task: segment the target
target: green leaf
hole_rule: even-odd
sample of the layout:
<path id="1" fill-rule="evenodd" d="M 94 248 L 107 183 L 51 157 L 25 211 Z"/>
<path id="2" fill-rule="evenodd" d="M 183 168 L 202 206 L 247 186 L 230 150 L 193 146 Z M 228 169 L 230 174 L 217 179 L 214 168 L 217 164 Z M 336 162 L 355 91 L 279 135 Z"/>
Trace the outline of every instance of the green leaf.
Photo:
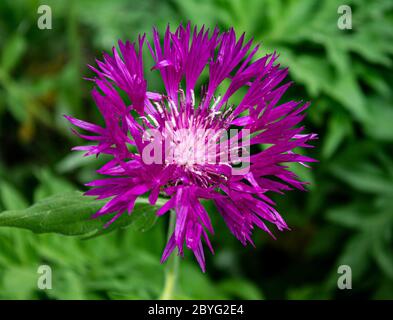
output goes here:
<path id="1" fill-rule="evenodd" d="M 348 44 L 352 50 L 356 52 L 372 63 L 378 63 L 388 67 L 392 65 L 391 59 L 388 54 L 392 52 L 392 47 L 391 43 L 386 43 L 385 39 L 377 36 L 372 32 L 369 32 L 361 34 L 356 34 L 351 38 L 349 39 Z"/>
<path id="2" fill-rule="evenodd" d="M 56 176 L 46 169 L 37 170 L 35 174 L 41 183 L 34 193 L 34 199 L 36 202 L 43 199 L 58 193 L 65 192 L 72 192 L 75 188 L 68 181 L 60 177 Z"/>
<path id="3" fill-rule="evenodd" d="M 198 267 L 194 264 L 183 264 L 180 269 L 179 280 L 179 285 L 180 293 L 182 298 L 193 299 L 227 299 L 228 297 L 226 294 L 210 281 L 208 277 L 202 273 Z"/>
<path id="4" fill-rule="evenodd" d="M 335 80 L 330 82 L 326 89 L 329 94 L 339 102 L 357 119 L 364 122 L 368 121 L 369 112 L 366 107 L 365 97 L 362 92 L 361 88 L 355 76 L 352 73 L 348 72 L 347 73 L 341 74 Z"/>
<path id="5" fill-rule="evenodd" d="M 263 297 L 260 291 L 251 283 L 245 280 L 241 279 L 229 279 L 221 282 L 218 286 L 222 291 L 234 297 L 234 298 L 238 298 L 248 300 L 262 300 Z"/>
<path id="6" fill-rule="evenodd" d="M 351 237 L 350 240 L 346 243 L 342 253 L 337 262 L 337 266 L 343 265 L 347 265 L 351 267 L 352 273 L 353 281 L 359 280 L 366 271 L 370 264 L 370 244 L 369 235 L 365 233 L 361 233 Z M 337 277 L 337 273 L 335 273 L 335 277 Z"/>
<path id="7" fill-rule="evenodd" d="M 393 141 L 393 125 L 392 127 L 393 119 L 393 110 L 391 102 L 387 100 L 378 98 L 370 98 L 368 103 L 370 111 L 370 116 L 368 120 L 365 124 L 365 129 L 369 136 L 373 137 L 382 141 Z"/>
<path id="8" fill-rule="evenodd" d="M 339 74 L 344 74 L 342 73 L 350 72 L 350 60 L 348 52 L 345 51 L 342 45 L 343 41 L 345 43 L 346 39 L 336 39 L 327 37 L 325 41 L 326 41 L 325 46 L 326 46 L 327 56 L 328 58 L 334 66 Z"/>
<path id="9" fill-rule="evenodd" d="M 0 198 L 6 210 L 14 210 L 23 209 L 27 207 L 28 205 L 26 201 L 16 188 L 9 184 L 4 181 L 0 183 Z"/>
<path id="10" fill-rule="evenodd" d="M 325 158 L 329 158 L 332 156 L 343 141 L 350 129 L 350 124 L 348 118 L 344 115 L 336 113 L 338 114 L 333 114 L 333 116 L 329 119 L 327 133 L 324 141 L 322 153 Z"/>
<path id="11" fill-rule="evenodd" d="M 338 178 L 344 181 L 356 189 L 364 192 L 371 193 L 393 195 L 393 184 L 392 178 L 386 175 L 377 168 L 371 167 L 363 166 L 352 170 L 342 167 L 333 167 L 332 171 Z"/>
<path id="12" fill-rule="evenodd" d="M 326 214 L 327 219 L 332 222 L 336 223 L 342 226 L 355 229 L 363 229 L 367 216 L 361 213 L 358 206 L 352 205 L 347 206 L 342 207 L 329 209 Z"/>
<path id="13" fill-rule="evenodd" d="M 6 90 L 6 106 L 8 107 L 8 111 L 21 123 L 28 121 L 28 117 L 29 115 L 27 111 L 26 105 L 28 105 L 28 100 L 26 97 L 26 91 L 24 90 L 24 86 L 19 83 L 17 85 L 13 82 L 8 81 L 8 79 L 2 81 L 2 79 L 6 78 L 1 72 L 3 70 L 0 70 L 0 81 Z"/>
<path id="14" fill-rule="evenodd" d="M 74 153 L 70 153 L 59 162 L 56 166 L 56 170 L 60 173 L 67 173 L 79 168 L 95 162 L 97 158 L 91 157 L 86 157 L 80 156 L 84 153 L 82 152 L 72 152 Z"/>
<path id="15" fill-rule="evenodd" d="M 325 62 L 324 58 L 320 57 L 314 57 L 310 55 L 299 54 L 292 57 L 288 63 L 290 67 L 290 73 L 294 78 L 297 81 L 304 84 L 309 92 L 311 96 L 317 96 L 326 87 L 332 82 L 332 73 L 328 66 Z"/>
<path id="16" fill-rule="evenodd" d="M 31 295 L 37 288 L 37 283 L 38 275 L 36 269 L 38 267 L 31 268 L 14 265 L 12 265 L 4 271 L 3 275 L 2 288 L 0 295 L 1 299 L 6 299 L 11 296 L 15 299 L 29 299 Z"/>
<path id="17" fill-rule="evenodd" d="M 16 65 L 25 51 L 27 47 L 24 37 L 18 34 L 13 35 L 7 42 L 2 53 L 1 60 L 0 64 L 2 69 L 6 72 L 10 72 Z"/>
<path id="18" fill-rule="evenodd" d="M 94 219 L 90 217 L 104 205 L 106 201 L 96 200 L 92 197 L 84 196 L 79 192 L 70 192 L 53 196 L 43 200 L 26 209 L 5 211 L 0 214 L 0 226 L 14 227 L 26 229 L 30 230 L 36 233 L 59 233 L 65 235 L 83 235 L 88 236 L 104 234 L 119 228 L 134 225 L 136 229 L 145 231 L 154 225 L 155 221 L 155 212 L 160 202 L 155 206 L 151 206 L 146 198 L 142 198 L 138 199 L 131 215 L 124 214 L 106 229 L 103 229 L 103 225 L 112 217 L 112 215 Z"/>
<path id="19" fill-rule="evenodd" d="M 393 279 L 393 254 L 391 250 L 390 245 L 384 241 L 383 237 L 381 237 L 379 233 L 377 236 L 378 236 L 373 243 L 373 250 L 372 252 L 375 259 L 377 263 L 383 272 L 391 279 Z"/>

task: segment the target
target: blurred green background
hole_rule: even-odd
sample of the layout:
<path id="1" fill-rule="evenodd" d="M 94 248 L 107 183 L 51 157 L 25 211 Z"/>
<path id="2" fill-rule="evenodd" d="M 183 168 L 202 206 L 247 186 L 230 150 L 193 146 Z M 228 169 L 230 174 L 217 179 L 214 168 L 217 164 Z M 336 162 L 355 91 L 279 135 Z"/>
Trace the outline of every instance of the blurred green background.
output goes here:
<path id="1" fill-rule="evenodd" d="M 212 238 L 216 255 L 207 254 L 207 274 L 202 274 L 191 254 L 182 260 L 176 298 L 211 299 L 218 298 L 263 299 L 393 299 L 393 106 L 392 102 L 393 1 L 344 1 L 353 8 L 353 30 L 339 30 L 337 25 L 339 1 L 305 0 L 301 1 L 257 0 L 173 0 L 115 1 L 93 0 L 66 1 L 56 0 L 37 1 L 1 0 L 0 5 L 0 211 L 26 207 L 44 197 L 69 190 L 85 190 L 83 183 L 93 179 L 101 160 L 83 158 L 80 153 L 71 153 L 69 148 L 82 142 L 70 133 L 69 126 L 62 117 L 64 113 L 93 121 L 99 118 L 90 96 L 91 83 L 81 78 L 91 74 L 86 65 L 91 64 L 120 39 L 135 40 L 139 32 L 150 34 L 153 25 L 163 30 L 168 22 L 175 28 L 180 21 L 211 27 L 217 25 L 223 30 L 233 26 L 238 33 L 244 32 L 262 44 L 263 52 L 279 51 L 282 65 L 290 66 L 290 78 L 296 82 L 285 98 L 312 100 L 306 122 L 308 130 L 321 136 L 309 154 L 320 161 L 310 170 L 297 165 L 292 168 L 303 178 L 310 181 L 309 192 L 292 191 L 284 196 L 272 195 L 292 231 L 283 233 L 276 232 L 276 242 L 261 230 L 254 233 L 256 248 L 244 247 L 232 236 L 214 210 L 210 208 L 216 232 Z M 108 235 L 87 240 L 51 234 L 37 235 L 25 230 L 0 227 L 0 299 L 156 299 L 163 293 L 165 267 L 158 262 L 166 240 L 167 219 L 160 219 L 149 231 L 142 232 L 129 228 L 116 231 Z M 51 265 L 53 272 L 53 290 L 37 290 L 37 267 L 42 264 Z M 337 285 L 337 267 L 343 263 L 352 267 L 352 290 L 338 290 Z M 52 7 L 52 30 L 38 30 L 37 25 L 37 8 L 41 3 Z M 156 78 L 150 77 L 150 86 L 162 89 Z"/>

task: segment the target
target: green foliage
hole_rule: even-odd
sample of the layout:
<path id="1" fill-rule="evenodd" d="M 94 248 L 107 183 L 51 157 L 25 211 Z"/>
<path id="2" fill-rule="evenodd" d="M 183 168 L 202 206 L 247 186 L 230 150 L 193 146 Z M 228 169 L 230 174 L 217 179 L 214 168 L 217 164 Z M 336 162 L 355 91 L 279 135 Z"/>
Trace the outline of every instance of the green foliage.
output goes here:
<path id="1" fill-rule="evenodd" d="M 80 143 L 70 132 L 61 114 L 67 113 L 97 122 L 101 121 L 89 95 L 92 84 L 81 79 L 91 74 L 85 64 L 94 64 L 94 59 L 121 39 L 135 39 L 138 33 L 149 33 L 153 26 L 163 29 L 169 22 L 173 27 L 181 21 L 224 29 L 232 27 L 261 43 L 263 53 L 277 51 L 284 66 L 289 66 L 290 79 L 296 81 L 285 97 L 312 101 L 306 122 L 308 130 L 320 134 L 315 149 L 306 152 L 320 161 L 312 170 L 299 166 L 290 167 L 299 175 L 312 183 L 308 193 L 295 192 L 273 197 L 292 230 L 286 233 L 275 232 L 278 240 L 272 241 L 261 230 L 254 233 L 256 249 L 244 248 L 233 239 L 212 205 L 205 203 L 217 231 L 212 239 L 217 252 L 213 257 L 207 256 L 207 274 L 202 274 L 189 254 L 180 264 L 180 278 L 175 297 L 200 299 L 231 298 L 249 299 L 272 298 L 306 299 L 355 298 L 393 299 L 393 148 L 393 93 L 393 5 L 391 0 L 370 1 L 352 0 L 344 3 L 352 7 L 353 30 L 339 30 L 337 26 L 339 0 L 186 0 L 106 1 L 100 0 L 46 1 L 0 0 L 0 213 L 0 293 L 0 298 L 69 299 L 150 299 L 160 297 L 164 284 L 164 267 L 159 262 L 166 238 L 165 218 L 156 221 L 154 210 L 142 199 L 136 210 L 131 216 L 125 214 L 108 229 L 101 228 L 108 218 L 94 220 L 88 219 L 103 203 L 71 192 L 97 176 L 95 172 L 105 159 L 85 158 L 79 153 L 70 153 L 71 146 Z M 353 289 L 345 292 L 337 289 L 337 267 L 342 264 L 351 265 L 353 277 Z M 53 266 L 53 290 L 37 290 L 37 267 L 42 264 Z M 53 30 L 39 30 L 36 25 L 38 4 L 51 5 L 53 15 Z M 162 89 L 154 74 L 149 76 L 149 89 Z M 240 94 L 234 97 L 233 104 L 241 98 Z"/>
<path id="2" fill-rule="evenodd" d="M 47 233 L 51 232 L 66 235 L 81 235 L 88 236 L 99 235 L 130 225 L 141 231 L 146 231 L 155 223 L 156 219 L 155 212 L 158 206 L 163 204 L 162 201 L 157 201 L 157 205 L 153 206 L 149 204 L 148 199 L 139 198 L 136 202 L 133 212 L 129 215 L 125 214 L 105 229 L 102 227 L 112 218 L 107 216 L 91 220 L 91 216 L 96 212 L 104 205 L 106 201 L 100 201 L 93 198 L 84 196 L 79 192 L 64 192 L 39 201 L 31 207 L 24 209 L 3 211 L 0 215 L 0 226 L 13 227 L 21 228 L 30 230 L 36 233 Z M 4 188 L 3 192 L 8 190 Z"/>

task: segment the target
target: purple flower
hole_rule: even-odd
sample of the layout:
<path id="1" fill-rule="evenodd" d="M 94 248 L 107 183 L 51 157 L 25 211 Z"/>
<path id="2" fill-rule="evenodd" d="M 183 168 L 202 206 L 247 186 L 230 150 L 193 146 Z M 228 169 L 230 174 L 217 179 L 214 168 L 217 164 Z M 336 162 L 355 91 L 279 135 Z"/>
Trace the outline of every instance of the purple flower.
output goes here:
<path id="1" fill-rule="evenodd" d="M 85 194 L 110 199 L 93 217 L 114 214 L 106 227 L 127 211 L 130 215 L 138 197 L 147 196 L 151 204 L 155 204 L 160 195 L 169 200 L 156 212 L 160 216 L 172 209 L 176 211 L 176 225 L 162 256 L 163 263 L 176 247 L 181 256 L 184 244 L 193 251 L 201 268 L 205 271 L 205 260 L 202 242 L 213 252 L 208 235 L 213 233 L 213 227 L 208 214 L 201 203 L 202 198 L 213 201 L 232 233 L 245 245 L 252 242 L 252 232 L 255 225 L 272 235 L 265 223 L 270 222 L 280 230 L 289 228 L 274 207 L 274 203 L 268 196 L 269 191 L 281 193 L 292 188 L 304 190 L 302 181 L 283 164 L 295 161 L 303 165 L 316 160 L 293 152 L 297 147 L 311 147 L 306 142 L 316 138 L 316 134 L 303 134 L 304 127 L 299 125 L 309 104 L 295 101 L 278 103 L 291 83 L 281 84 L 289 71 L 276 64 L 277 57 L 275 53 L 256 58 L 259 46 L 252 47 L 252 41 L 245 42 L 243 34 L 238 40 L 233 29 L 221 34 L 217 28 L 212 31 L 193 28 L 188 23 L 186 27 L 180 26 L 172 33 L 168 26 L 162 44 L 158 31 L 154 29 L 152 43 L 145 41 L 145 35 L 139 38 L 138 44 L 119 41 L 119 53 L 114 47 L 112 55 L 104 54 L 104 61 L 97 61 L 98 68 L 90 67 L 97 75 L 93 80 L 96 86 L 91 93 L 104 119 L 104 127 L 66 116 L 72 124 L 90 133 L 90 135 L 75 133 L 87 140 L 97 142 L 93 145 L 75 147 L 74 150 L 85 150 L 87 155 L 109 154 L 112 159 L 98 170 L 99 174 L 110 177 L 88 183 L 93 188 Z M 145 42 L 154 60 L 151 72 L 159 72 L 165 88 L 163 93 L 149 91 L 143 68 L 142 50 Z M 222 140 L 230 130 L 235 128 L 243 130 Z M 122 100 L 118 88 L 128 96 Z M 234 104 L 234 94 L 238 102 Z"/>

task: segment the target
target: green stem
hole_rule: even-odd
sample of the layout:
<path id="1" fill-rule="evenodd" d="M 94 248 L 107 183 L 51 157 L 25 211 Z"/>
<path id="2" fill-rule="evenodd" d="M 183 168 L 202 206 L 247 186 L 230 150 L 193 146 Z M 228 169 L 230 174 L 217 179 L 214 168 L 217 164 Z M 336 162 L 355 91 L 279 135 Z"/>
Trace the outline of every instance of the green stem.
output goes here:
<path id="1" fill-rule="evenodd" d="M 169 300 L 173 299 L 174 293 L 175 292 L 179 266 L 179 255 L 173 254 L 169 258 L 167 262 L 167 266 L 165 278 L 165 283 L 163 291 L 160 297 L 160 300 Z M 174 231 L 176 222 L 176 214 L 172 209 L 170 213 L 170 218 L 168 232 L 168 241 Z"/>

